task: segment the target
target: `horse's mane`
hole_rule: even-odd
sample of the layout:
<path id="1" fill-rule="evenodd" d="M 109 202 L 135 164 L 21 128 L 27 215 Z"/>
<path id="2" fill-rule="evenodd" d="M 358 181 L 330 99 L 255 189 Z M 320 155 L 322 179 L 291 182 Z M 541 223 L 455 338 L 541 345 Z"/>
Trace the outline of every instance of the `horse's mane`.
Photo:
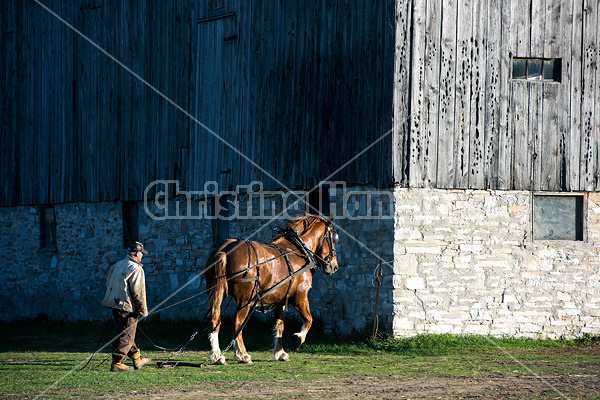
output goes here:
<path id="1" fill-rule="evenodd" d="M 327 221 L 322 217 L 313 214 L 305 213 L 287 222 L 286 226 L 291 229 L 297 231 L 298 235 L 302 235 L 305 232 L 311 229 L 316 223 L 321 222 L 327 223 Z M 274 240 L 281 238 L 283 235 L 279 233 Z"/>

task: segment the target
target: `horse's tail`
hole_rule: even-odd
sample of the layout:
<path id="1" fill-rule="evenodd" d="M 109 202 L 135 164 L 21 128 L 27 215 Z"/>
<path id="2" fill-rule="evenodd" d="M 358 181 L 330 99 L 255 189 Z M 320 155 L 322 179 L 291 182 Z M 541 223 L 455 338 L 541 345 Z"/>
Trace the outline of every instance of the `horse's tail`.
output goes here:
<path id="1" fill-rule="evenodd" d="M 207 262 L 206 279 L 209 299 L 210 303 L 209 308 L 211 323 L 211 330 L 214 331 L 219 329 L 220 323 L 220 311 L 223 300 L 228 296 L 228 287 L 226 273 L 227 254 L 221 251 L 218 251 L 211 256 Z"/>

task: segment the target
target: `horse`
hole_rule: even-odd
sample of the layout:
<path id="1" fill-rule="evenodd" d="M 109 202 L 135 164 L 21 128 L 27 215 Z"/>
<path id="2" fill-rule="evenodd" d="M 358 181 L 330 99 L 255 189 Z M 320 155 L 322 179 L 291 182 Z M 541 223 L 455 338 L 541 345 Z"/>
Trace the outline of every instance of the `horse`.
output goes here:
<path id="1" fill-rule="evenodd" d="M 289 361 L 289 355 L 283 350 L 282 337 L 284 326 L 283 315 L 287 304 L 291 304 L 301 316 L 303 323 L 301 330 L 293 336 L 296 348 L 304 342 L 313 320 L 310 311 L 308 296 L 316 267 L 320 267 L 326 275 L 331 275 L 339 269 L 335 249 L 339 237 L 333 228 L 333 221 L 316 215 L 305 214 L 288 222 L 286 227 L 269 245 L 240 239 L 227 239 L 213 250 L 207 261 L 206 278 L 209 300 L 209 314 L 211 331 L 209 338 L 211 346 L 210 359 L 212 364 L 226 364 L 225 358 L 220 349 L 218 336 L 221 324 L 221 305 L 225 298 L 232 296 L 236 302 L 236 310 L 233 325 L 234 336 L 233 341 L 235 360 L 241 363 L 252 363 L 251 356 L 247 353 L 242 336 L 242 330 L 253 309 L 259 305 L 273 307 L 275 316 L 273 357 L 277 361 Z"/>

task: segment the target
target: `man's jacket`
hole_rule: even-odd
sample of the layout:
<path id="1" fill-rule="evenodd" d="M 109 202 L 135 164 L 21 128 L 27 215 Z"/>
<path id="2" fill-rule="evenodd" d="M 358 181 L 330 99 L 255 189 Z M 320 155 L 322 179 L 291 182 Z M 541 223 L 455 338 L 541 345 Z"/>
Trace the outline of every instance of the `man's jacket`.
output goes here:
<path id="1" fill-rule="evenodd" d="M 106 294 L 102 302 L 102 306 L 127 312 L 144 315 L 148 314 L 146 299 L 145 276 L 142 265 L 128 256 L 128 257 L 112 266 L 108 273 Z"/>

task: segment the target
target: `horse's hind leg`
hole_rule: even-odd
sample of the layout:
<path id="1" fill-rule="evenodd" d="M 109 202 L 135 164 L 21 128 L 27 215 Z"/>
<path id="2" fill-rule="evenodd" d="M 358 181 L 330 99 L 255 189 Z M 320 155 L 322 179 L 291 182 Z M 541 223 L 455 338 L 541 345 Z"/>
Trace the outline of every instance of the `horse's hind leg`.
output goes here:
<path id="1" fill-rule="evenodd" d="M 282 339 L 283 332 L 284 328 L 284 322 L 283 320 L 284 310 L 283 306 L 278 306 L 275 310 L 274 340 L 274 360 L 279 361 L 289 361 L 289 357 L 287 353 L 283 350 Z"/>
<path id="2" fill-rule="evenodd" d="M 234 331 L 234 335 L 239 332 L 237 337 L 234 342 L 234 347 L 235 353 L 234 357 L 236 361 L 243 363 L 252 363 L 251 356 L 247 352 L 244 343 L 241 330 L 244 322 L 247 317 L 250 310 L 250 305 L 246 305 L 245 307 L 236 310 L 236 313 L 233 326 Z"/>
<path id="3" fill-rule="evenodd" d="M 210 298 L 210 322 L 211 332 L 209 335 L 209 340 L 211 345 L 210 358 L 211 363 L 222 365 L 226 364 L 225 358 L 220 349 L 219 340 L 219 334 L 221 323 L 221 310 L 220 310 L 223 298 L 225 294 L 223 289 L 220 288 L 224 285 L 220 285 L 212 291 Z"/>
<path id="4" fill-rule="evenodd" d="M 211 333 L 209 334 L 209 338 L 211 346 L 210 356 L 210 360 L 212 364 L 217 364 L 222 365 L 226 364 L 225 358 L 222 354 L 220 349 L 219 340 L 220 320 L 220 315 L 217 316 L 217 320 L 216 321 L 214 312 L 211 319 Z"/>

